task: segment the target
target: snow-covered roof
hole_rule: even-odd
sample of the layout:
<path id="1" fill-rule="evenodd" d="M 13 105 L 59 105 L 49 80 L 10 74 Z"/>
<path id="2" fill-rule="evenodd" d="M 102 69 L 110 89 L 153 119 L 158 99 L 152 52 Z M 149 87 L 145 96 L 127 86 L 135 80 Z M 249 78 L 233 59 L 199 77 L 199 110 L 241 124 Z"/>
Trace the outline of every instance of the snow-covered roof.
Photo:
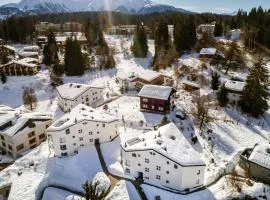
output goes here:
<path id="1" fill-rule="evenodd" d="M 204 161 L 201 158 L 198 152 L 195 151 L 191 145 L 186 139 L 183 135 L 181 131 L 180 131 L 173 122 L 169 124 L 164 126 L 160 128 L 156 131 L 151 131 L 137 136 L 131 139 L 126 140 L 121 143 L 122 148 L 126 151 L 134 151 L 151 150 L 155 151 L 184 166 L 205 165 Z"/>
<path id="2" fill-rule="evenodd" d="M 52 116 L 48 114 L 40 113 L 36 112 L 24 113 L 15 112 L 13 113 L 9 113 L 3 116 L 2 120 L 6 122 L 4 123 L 11 122 L 11 124 L 0 131 L 1 134 L 7 135 L 11 137 L 15 136 L 20 130 L 21 129 L 31 120 L 35 121 L 36 120 L 52 120 Z"/>
<path id="3" fill-rule="evenodd" d="M 11 51 L 17 52 L 16 51 L 18 50 L 14 47 L 9 45 L 4 45 L 5 48 Z"/>
<path id="4" fill-rule="evenodd" d="M 159 77 L 160 76 L 161 76 L 163 75 L 159 73 L 151 70 L 142 70 L 144 71 L 140 71 L 138 74 L 134 74 L 135 77 L 130 80 L 132 81 L 136 79 L 136 78 L 140 78 L 149 82 L 150 82 L 155 79 Z"/>
<path id="5" fill-rule="evenodd" d="M 199 90 L 200 86 L 198 83 L 191 81 L 187 80 L 183 80 L 182 83 L 189 86 L 196 88 L 198 88 Z"/>
<path id="6" fill-rule="evenodd" d="M 232 91 L 241 92 L 243 91 L 246 84 L 245 82 L 235 81 L 230 80 L 225 83 L 225 88 L 228 90 Z"/>
<path id="7" fill-rule="evenodd" d="M 270 145 L 268 144 L 269 145 L 263 144 L 259 144 L 261 145 L 256 145 L 253 150 L 250 156 L 249 155 L 249 160 L 253 162 L 266 168 L 270 169 Z"/>
<path id="8" fill-rule="evenodd" d="M 21 59 L 16 62 L 23 63 L 29 63 L 27 64 L 32 63 L 39 63 L 39 60 L 35 58 L 28 57 Z"/>
<path id="9" fill-rule="evenodd" d="M 18 53 L 19 56 L 24 57 L 38 56 L 40 54 L 37 52 L 32 52 L 28 51 L 30 52 L 22 52 Z"/>
<path id="10" fill-rule="evenodd" d="M 144 85 L 142 89 L 140 91 L 138 95 L 140 97 L 144 97 L 157 99 L 168 100 L 168 99 L 171 94 L 173 90 L 173 88 L 168 86 L 164 86 L 150 85 Z"/>
<path id="11" fill-rule="evenodd" d="M 77 97 L 81 95 L 89 89 L 91 88 L 104 89 L 100 87 L 95 87 L 90 85 L 74 83 L 67 83 L 63 85 L 57 87 L 57 90 L 61 97 L 67 99 L 73 100 L 77 98 Z"/>
<path id="12" fill-rule="evenodd" d="M 200 52 L 200 55 L 216 55 L 217 51 L 217 49 L 215 48 L 202 48 Z"/>
<path id="13" fill-rule="evenodd" d="M 40 50 L 39 46 L 27 46 L 22 49 L 25 51 L 30 51 L 35 52 Z"/>
<path id="14" fill-rule="evenodd" d="M 66 114 L 58 120 L 51 125 L 47 130 L 48 132 L 52 132 L 62 130 L 66 128 L 74 125 L 83 121 L 95 121 L 105 123 L 110 123 L 118 120 L 119 119 L 115 116 L 102 110 L 97 110 L 82 104 L 80 104 L 73 108 L 70 113 Z"/>

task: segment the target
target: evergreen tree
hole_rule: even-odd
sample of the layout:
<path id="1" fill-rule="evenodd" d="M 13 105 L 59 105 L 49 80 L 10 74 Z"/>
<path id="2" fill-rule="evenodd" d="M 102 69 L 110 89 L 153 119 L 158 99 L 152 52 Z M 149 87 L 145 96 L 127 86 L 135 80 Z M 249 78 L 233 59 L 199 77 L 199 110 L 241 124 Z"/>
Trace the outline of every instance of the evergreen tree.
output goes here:
<path id="1" fill-rule="evenodd" d="M 266 85 L 268 81 L 269 75 L 269 73 L 262 60 L 259 60 L 254 66 L 252 69 L 250 74 L 247 78 L 246 83 L 240 102 L 241 107 L 244 112 L 252 114 L 255 118 L 261 115 L 267 110 L 268 110 L 269 106 L 267 102 L 268 96 L 267 87 Z"/>
<path id="2" fill-rule="evenodd" d="M 221 107 L 225 107 L 227 104 L 229 100 L 228 98 L 228 94 L 226 93 L 228 93 L 226 89 L 224 83 L 220 88 L 217 94 L 217 98 L 219 103 Z"/>
<path id="3" fill-rule="evenodd" d="M 5 64 L 9 62 L 10 60 L 8 56 L 8 52 L 7 51 L 4 47 L 4 46 L 1 45 L 0 48 L 0 64 Z"/>
<path id="4" fill-rule="evenodd" d="M 218 90 L 219 86 L 220 86 L 220 82 L 219 78 L 220 78 L 219 74 L 217 72 L 213 72 L 215 73 L 212 73 L 211 86 L 213 90 Z"/>
<path id="5" fill-rule="evenodd" d="M 100 186 L 99 182 L 89 183 L 87 180 L 83 185 L 84 193 L 83 198 L 84 196 L 85 200 L 104 200 L 107 195 L 108 195 L 109 191 L 110 190 L 102 189 Z"/>
<path id="6" fill-rule="evenodd" d="M 79 76 L 84 74 L 84 70 L 85 68 L 84 63 L 84 59 L 81 51 L 81 47 L 75 36 L 75 39 L 69 38 L 66 40 L 65 49 L 65 55 L 64 59 L 65 65 L 65 69 L 66 75 L 71 76 Z"/>
<path id="7" fill-rule="evenodd" d="M 55 64 L 58 60 L 58 56 L 57 51 L 58 51 L 55 37 L 54 33 L 52 29 L 50 29 L 47 34 L 47 43 L 44 47 L 43 51 L 44 61 L 43 59 L 44 64 L 49 65 Z"/>
<path id="8" fill-rule="evenodd" d="M 168 28 L 168 24 L 166 23 L 164 19 L 160 19 L 157 24 L 156 26 L 155 35 L 155 50 L 157 51 L 162 48 L 163 49 L 168 50 L 170 46 L 170 40 Z"/>
<path id="9" fill-rule="evenodd" d="M 244 61 L 243 60 L 242 53 L 237 43 L 235 42 L 233 42 L 230 46 L 228 51 L 227 51 L 225 55 L 226 59 L 226 64 L 227 68 L 226 70 L 226 74 L 228 73 L 229 69 L 238 67 L 242 65 L 243 65 Z"/>
<path id="10" fill-rule="evenodd" d="M 2 72 L 1 75 L 1 81 L 4 85 L 7 81 L 7 77 L 6 74 Z"/>
<path id="11" fill-rule="evenodd" d="M 215 37 L 219 37 L 223 35 L 223 27 L 221 23 L 217 23 L 216 22 L 215 29 L 214 33 Z"/>
<path id="12" fill-rule="evenodd" d="M 147 55 L 148 50 L 147 35 L 143 24 L 138 24 L 136 27 L 135 34 L 134 32 L 133 44 L 131 49 L 135 57 L 146 57 Z"/>

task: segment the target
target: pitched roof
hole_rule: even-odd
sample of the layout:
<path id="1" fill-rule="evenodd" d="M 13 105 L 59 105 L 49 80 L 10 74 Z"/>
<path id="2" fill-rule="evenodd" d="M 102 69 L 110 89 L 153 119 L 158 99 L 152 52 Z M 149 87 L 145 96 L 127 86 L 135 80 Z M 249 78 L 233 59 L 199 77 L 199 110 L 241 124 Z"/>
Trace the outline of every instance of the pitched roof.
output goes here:
<path id="1" fill-rule="evenodd" d="M 261 145 L 256 145 L 253 150 L 250 156 L 249 155 L 249 160 L 257 164 L 266 168 L 270 169 L 270 145 L 268 144 L 269 145 L 263 144 L 259 144 Z"/>
<path id="2" fill-rule="evenodd" d="M 168 100 L 173 90 L 173 88 L 168 86 L 164 86 L 150 85 L 144 85 L 142 89 L 140 91 L 138 95 L 140 97 L 154 98 L 155 99 Z"/>
<path id="3" fill-rule="evenodd" d="M 217 49 L 215 48 L 202 48 L 200 52 L 200 55 L 215 55 L 217 53 Z"/>
<path id="4" fill-rule="evenodd" d="M 241 92 L 243 91 L 246 84 L 245 82 L 236 81 L 228 80 L 225 84 L 225 88 L 228 90 L 232 91 Z"/>
<path id="5" fill-rule="evenodd" d="M 101 110 L 97 110 L 85 105 L 81 104 L 80 104 L 73 108 L 70 113 L 66 114 L 58 120 L 51 125 L 47 130 L 49 132 L 59 131 L 71 126 L 72 126 L 83 121 L 95 121 L 105 123 L 110 123 L 118 120 L 119 119 L 115 116 Z"/>
<path id="6" fill-rule="evenodd" d="M 186 139 L 183 135 L 181 131 L 180 131 L 173 122 L 169 124 L 164 126 L 160 128 L 156 131 L 152 131 L 137 136 L 131 139 L 126 140 L 121 143 L 122 148 L 126 151 L 136 151 L 149 150 L 153 150 L 184 166 L 205 165 L 205 164 L 198 152 L 195 151 L 191 145 Z"/>
<path id="7" fill-rule="evenodd" d="M 100 87 L 95 87 L 90 85 L 74 83 L 67 83 L 63 85 L 57 87 L 57 90 L 61 97 L 67 99 L 73 100 L 77 98 L 77 97 L 81 95 L 89 89 L 91 88 L 104 89 Z"/>

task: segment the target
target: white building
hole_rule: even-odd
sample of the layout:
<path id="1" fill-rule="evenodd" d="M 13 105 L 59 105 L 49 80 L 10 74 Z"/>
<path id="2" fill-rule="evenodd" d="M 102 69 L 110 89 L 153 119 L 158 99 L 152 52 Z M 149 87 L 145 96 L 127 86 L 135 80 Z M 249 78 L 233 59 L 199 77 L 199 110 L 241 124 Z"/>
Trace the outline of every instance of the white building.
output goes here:
<path id="1" fill-rule="evenodd" d="M 94 87 L 89 85 L 73 83 L 68 83 L 57 87 L 58 95 L 58 104 L 63 111 L 66 112 L 70 111 L 72 109 L 79 104 L 84 104 L 88 106 L 95 107 L 99 105 L 104 101 L 103 92 L 103 88 L 99 87 Z"/>
<path id="2" fill-rule="evenodd" d="M 6 106 L 0 106 L 0 149 L 9 154 L 15 158 L 22 154 L 24 152 L 37 146 L 42 142 L 46 140 L 45 130 L 51 125 L 52 121 L 52 116 L 47 114 L 32 112 L 26 113 L 22 113 L 19 111 Z"/>
<path id="3" fill-rule="evenodd" d="M 50 126 L 47 130 L 49 141 L 55 153 L 55 156 L 70 156 L 75 154 L 78 152 L 78 148 L 87 145 L 91 145 L 101 143 L 108 142 L 114 139 L 119 133 L 118 131 L 119 121 L 116 117 L 103 111 L 96 110 L 90 107 L 80 104 L 73 109 L 70 113 L 65 115 Z"/>
<path id="4" fill-rule="evenodd" d="M 228 93 L 227 97 L 228 97 L 230 103 L 232 103 L 237 104 L 240 99 L 241 99 L 242 93 L 244 89 L 246 83 L 245 82 L 235 81 L 230 80 L 225 83 L 225 89 L 226 89 Z"/>
<path id="5" fill-rule="evenodd" d="M 230 30 L 228 34 L 229 39 L 233 41 L 239 41 L 240 39 L 241 34 L 241 30 L 239 29 L 232 29 L 234 30 Z"/>
<path id="6" fill-rule="evenodd" d="M 158 129 L 158 130 L 139 135 L 137 137 L 123 141 L 121 145 L 122 149 L 122 163 L 125 173 L 126 174 L 142 180 L 146 183 L 179 191 L 196 188 L 204 185 L 204 178 L 205 164 L 201 159 L 199 155 L 185 138 L 175 124 L 171 123 Z"/>

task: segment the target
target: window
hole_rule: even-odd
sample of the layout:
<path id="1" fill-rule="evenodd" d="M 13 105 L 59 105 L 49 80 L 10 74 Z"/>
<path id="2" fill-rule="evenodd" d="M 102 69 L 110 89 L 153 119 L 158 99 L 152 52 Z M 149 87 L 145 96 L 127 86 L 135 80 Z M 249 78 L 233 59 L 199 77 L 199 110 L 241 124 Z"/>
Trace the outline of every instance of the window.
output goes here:
<path id="1" fill-rule="evenodd" d="M 158 107 L 159 112 L 160 111 L 163 111 L 165 109 L 162 107 Z"/>
<path id="2" fill-rule="evenodd" d="M 143 177 L 147 180 L 149 180 L 149 177 Z"/>
<path id="3" fill-rule="evenodd" d="M 86 98 L 87 103 L 89 100 L 89 98 Z"/>
<path id="4" fill-rule="evenodd" d="M 66 134 L 70 134 L 70 129 L 66 129 Z"/>
<path id="5" fill-rule="evenodd" d="M 81 128 L 80 130 L 78 130 L 79 133 L 83 133 L 82 132 Z"/>
<path id="6" fill-rule="evenodd" d="M 36 141 L 36 139 L 34 138 L 30 140 L 29 139 L 29 144 L 34 144 Z"/>
<path id="7" fill-rule="evenodd" d="M 8 145 L 9 150 L 13 151 L 12 150 L 12 146 L 10 145 Z"/>
<path id="8" fill-rule="evenodd" d="M 28 138 L 30 138 L 34 136 L 35 135 L 34 132 L 32 132 L 28 134 Z"/>
<path id="9" fill-rule="evenodd" d="M 76 146 L 76 143 L 73 143 L 73 146 Z"/>
<path id="10" fill-rule="evenodd" d="M 155 106 L 152 105 L 152 109 L 155 109 Z"/>
<path id="11" fill-rule="evenodd" d="M 145 159 L 145 163 L 149 163 L 149 159 Z"/>
<path id="12" fill-rule="evenodd" d="M 147 98 L 143 98 L 142 101 L 144 102 L 148 102 L 148 99 Z"/>
<path id="13" fill-rule="evenodd" d="M 134 153 L 132 153 L 132 157 L 136 157 L 136 154 Z"/>
<path id="14" fill-rule="evenodd" d="M 199 169 L 197 175 L 200 175 L 200 171 Z"/>
<path id="15" fill-rule="evenodd" d="M 2 135 L 1 134 L 1 139 L 4 140 L 4 136 Z"/>
<path id="16" fill-rule="evenodd" d="M 126 168 L 125 172 L 126 170 L 126 173 L 130 174 L 128 173 L 130 173 L 130 169 Z"/>
<path id="17" fill-rule="evenodd" d="M 61 153 L 61 156 L 67 156 L 67 152 L 63 153 Z"/>
<path id="18" fill-rule="evenodd" d="M 149 172 L 149 168 L 145 168 L 145 172 Z"/>
<path id="19" fill-rule="evenodd" d="M 130 166 L 130 161 L 128 160 L 126 160 L 125 163 L 126 166 Z"/>
<path id="20" fill-rule="evenodd" d="M 196 180 L 196 184 L 200 184 L 200 180 L 198 180 L 200 179 Z"/>
<path id="21" fill-rule="evenodd" d="M 60 149 L 62 150 L 66 150 L 66 148 L 67 150 L 66 145 L 60 145 Z"/>
<path id="22" fill-rule="evenodd" d="M 156 175 L 156 179 L 159 180 L 161 179 L 160 175 Z"/>
<path id="23" fill-rule="evenodd" d="M 160 166 L 156 166 L 156 170 L 160 171 L 161 169 L 161 167 Z"/>
<path id="24" fill-rule="evenodd" d="M 65 143 L 66 142 L 65 138 L 61 137 L 59 139 L 59 143 Z"/>
<path id="25" fill-rule="evenodd" d="M 169 184 L 169 180 L 166 180 L 166 183 Z"/>
<path id="26" fill-rule="evenodd" d="M 5 142 L 2 142 L 2 146 L 6 147 L 6 146 Z"/>
<path id="27" fill-rule="evenodd" d="M 105 124 L 103 124 L 103 127 L 105 127 Z"/>
<path id="28" fill-rule="evenodd" d="M 93 139 L 88 140 L 91 142 L 93 142 Z"/>
<path id="29" fill-rule="evenodd" d="M 169 174 L 169 171 L 166 171 L 167 174 Z"/>
<path id="30" fill-rule="evenodd" d="M 39 136 L 39 140 L 45 139 L 45 134 L 44 133 L 40 135 Z"/>
<path id="31" fill-rule="evenodd" d="M 97 134 L 99 134 L 99 131 L 97 131 Z"/>
<path id="32" fill-rule="evenodd" d="M 141 166 L 140 162 L 139 164 L 138 162 L 138 166 Z"/>
<path id="33" fill-rule="evenodd" d="M 86 125 L 87 125 L 87 122 L 84 122 L 81 124 Z"/>
<path id="34" fill-rule="evenodd" d="M 174 165 L 174 168 L 177 169 L 178 169 L 178 167 L 175 163 Z"/>
<path id="35" fill-rule="evenodd" d="M 80 147 L 83 147 L 84 145 L 85 144 L 80 144 Z"/>
<path id="36" fill-rule="evenodd" d="M 16 147 L 17 151 L 19 151 L 23 149 L 25 147 L 23 146 L 25 145 L 21 144 L 17 146 Z"/>
<path id="37" fill-rule="evenodd" d="M 92 131 L 91 132 L 90 130 L 89 135 L 92 135 Z"/>
<path id="38" fill-rule="evenodd" d="M 83 137 L 81 137 L 80 136 L 79 141 L 83 141 Z"/>
<path id="39" fill-rule="evenodd" d="M 75 136 L 72 136 L 72 138 L 75 138 Z"/>
<path id="40" fill-rule="evenodd" d="M 148 105 L 147 104 L 143 104 L 142 107 L 147 109 L 148 107 Z"/>
<path id="41" fill-rule="evenodd" d="M 168 160 L 167 162 L 168 166 L 170 163 Z"/>
<path id="42" fill-rule="evenodd" d="M 100 124 L 95 125 L 98 127 L 99 125 Z"/>

